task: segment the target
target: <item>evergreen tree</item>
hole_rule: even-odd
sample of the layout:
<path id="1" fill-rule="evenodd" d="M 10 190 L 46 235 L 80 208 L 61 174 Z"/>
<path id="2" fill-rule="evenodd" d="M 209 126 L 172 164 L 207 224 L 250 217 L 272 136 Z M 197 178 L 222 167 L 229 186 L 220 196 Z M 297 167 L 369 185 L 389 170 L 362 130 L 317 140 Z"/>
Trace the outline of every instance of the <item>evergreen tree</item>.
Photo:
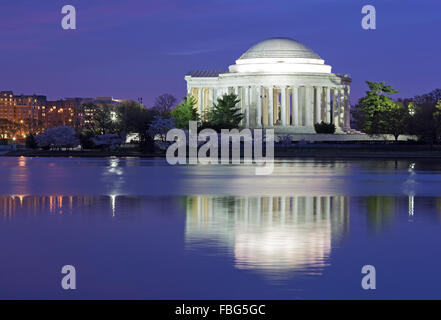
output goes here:
<path id="1" fill-rule="evenodd" d="M 175 119 L 175 124 L 177 128 L 188 129 L 189 121 L 198 121 L 198 116 L 197 111 L 195 107 L 197 102 L 195 98 L 191 95 L 188 95 L 175 109 L 170 112 L 171 116 Z"/>
<path id="2" fill-rule="evenodd" d="M 208 120 L 206 125 L 218 131 L 221 129 L 229 129 L 238 128 L 241 121 L 243 120 L 244 116 L 241 112 L 240 107 L 237 105 L 240 101 L 234 93 L 222 95 L 222 98 L 218 98 L 217 103 L 213 105 L 213 109 L 209 112 L 207 116 Z"/>

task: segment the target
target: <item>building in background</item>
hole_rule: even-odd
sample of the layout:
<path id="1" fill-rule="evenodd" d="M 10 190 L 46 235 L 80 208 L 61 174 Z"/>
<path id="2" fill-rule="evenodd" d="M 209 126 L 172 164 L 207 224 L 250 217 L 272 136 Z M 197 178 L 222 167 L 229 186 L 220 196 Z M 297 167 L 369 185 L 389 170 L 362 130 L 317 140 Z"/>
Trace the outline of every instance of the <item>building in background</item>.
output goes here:
<path id="1" fill-rule="evenodd" d="M 118 100 L 111 97 L 83 98 L 79 97 L 62 99 L 53 101 L 47 100 L 47 97 L 42 95 L 14 95 L 12 91 L 0 91 L 0 138 L 24 139 L 28 133 L 39 133 L 49 128 L 66 125 L 71 126 L 77 129 L 84 127 L 87 119 L 93 116 L 97 108 L 107 105 L 116 108 L 127 100 Z"/>
<path id="2" fill-rule="evenodd" d="M 115 99 L 110 96 L 108 97 L 96 97 L 96 99 L 87 102 L 83 104 L 83 114 L 81 126 L 86 125 L 95 114 L 97 110 L 97 108 L 101 108 L 105 105 L 110 107 L 112 111 L 111 112 L 111 116 L 116 118 L 116 110 L 121 104 L 129 102 L 128 100 Z"/>
<path id="3" fill-rule="evenodd" d="M 46 96 L 38 95 L 19 95 L 15 96 L 12 91 L 0 91 L 0 136 L 4 138 L 24 138 L 28 132 L 37 132 L 41 131 L 41 117 L 42 113 L 45 109 L 47 100 Z"/>

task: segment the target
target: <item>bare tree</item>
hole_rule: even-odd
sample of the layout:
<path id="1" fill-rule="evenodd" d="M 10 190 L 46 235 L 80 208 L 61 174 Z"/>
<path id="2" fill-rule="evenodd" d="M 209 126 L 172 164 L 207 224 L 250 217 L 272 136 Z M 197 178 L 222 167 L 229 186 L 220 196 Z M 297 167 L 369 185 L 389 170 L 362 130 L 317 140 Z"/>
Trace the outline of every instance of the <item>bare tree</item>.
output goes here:
<path id="1" fill-rule="evenodd" d="M 164 116 L 168 116 L 170 112 L 176 104 L 177 100 L 173 95 L 166 93 L 161 95 L 156 98 L 153 107 L 154 111 L 156 111 L 159 115 Z"/>

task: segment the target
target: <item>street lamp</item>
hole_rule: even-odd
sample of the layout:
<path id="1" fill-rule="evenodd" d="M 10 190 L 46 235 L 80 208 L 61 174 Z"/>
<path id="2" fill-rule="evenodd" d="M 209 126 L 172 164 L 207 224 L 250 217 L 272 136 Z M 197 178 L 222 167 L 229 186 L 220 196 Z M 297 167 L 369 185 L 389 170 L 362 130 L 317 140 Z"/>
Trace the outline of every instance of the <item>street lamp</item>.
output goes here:
<path id="1" fill-rule="evenodd" d="M 410 116 L 414 116 L 416 112 L 415 107 L 415 106 L 411 101 L 411 104 L 410 102 L 408 106 L 409 114 Z"/>

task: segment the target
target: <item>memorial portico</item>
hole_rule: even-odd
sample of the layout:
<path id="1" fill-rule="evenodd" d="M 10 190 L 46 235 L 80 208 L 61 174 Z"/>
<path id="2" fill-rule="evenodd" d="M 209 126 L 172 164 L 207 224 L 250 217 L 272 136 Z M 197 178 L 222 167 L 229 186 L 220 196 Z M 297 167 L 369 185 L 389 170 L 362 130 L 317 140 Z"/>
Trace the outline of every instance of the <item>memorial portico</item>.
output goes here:
<path id="1" fill-rule="evenodd" d="M 241 109 L 244 115 L 242 126 L 249 128 L 274 128 L 276 133 L 314 133 L 314 124 L 322 121 L 335 124 L 338 133 L 350 132 L 350 88 L 351 78 L 347 75 L 335 74 L 331 72 L 332 67 L 328 65 L 315 53 L 309 48 L 297 41 L 285 38 L 273 38 L 261 42 L 253 46 L 238 59 L 234 65 L 230 66 L 228 71 L 192 71 L 186 75 L 187 90 L 197 101 L 198 114 L 203 118 L 217 100 L 225 94 L 234 93 L 239 96 Z"/>

